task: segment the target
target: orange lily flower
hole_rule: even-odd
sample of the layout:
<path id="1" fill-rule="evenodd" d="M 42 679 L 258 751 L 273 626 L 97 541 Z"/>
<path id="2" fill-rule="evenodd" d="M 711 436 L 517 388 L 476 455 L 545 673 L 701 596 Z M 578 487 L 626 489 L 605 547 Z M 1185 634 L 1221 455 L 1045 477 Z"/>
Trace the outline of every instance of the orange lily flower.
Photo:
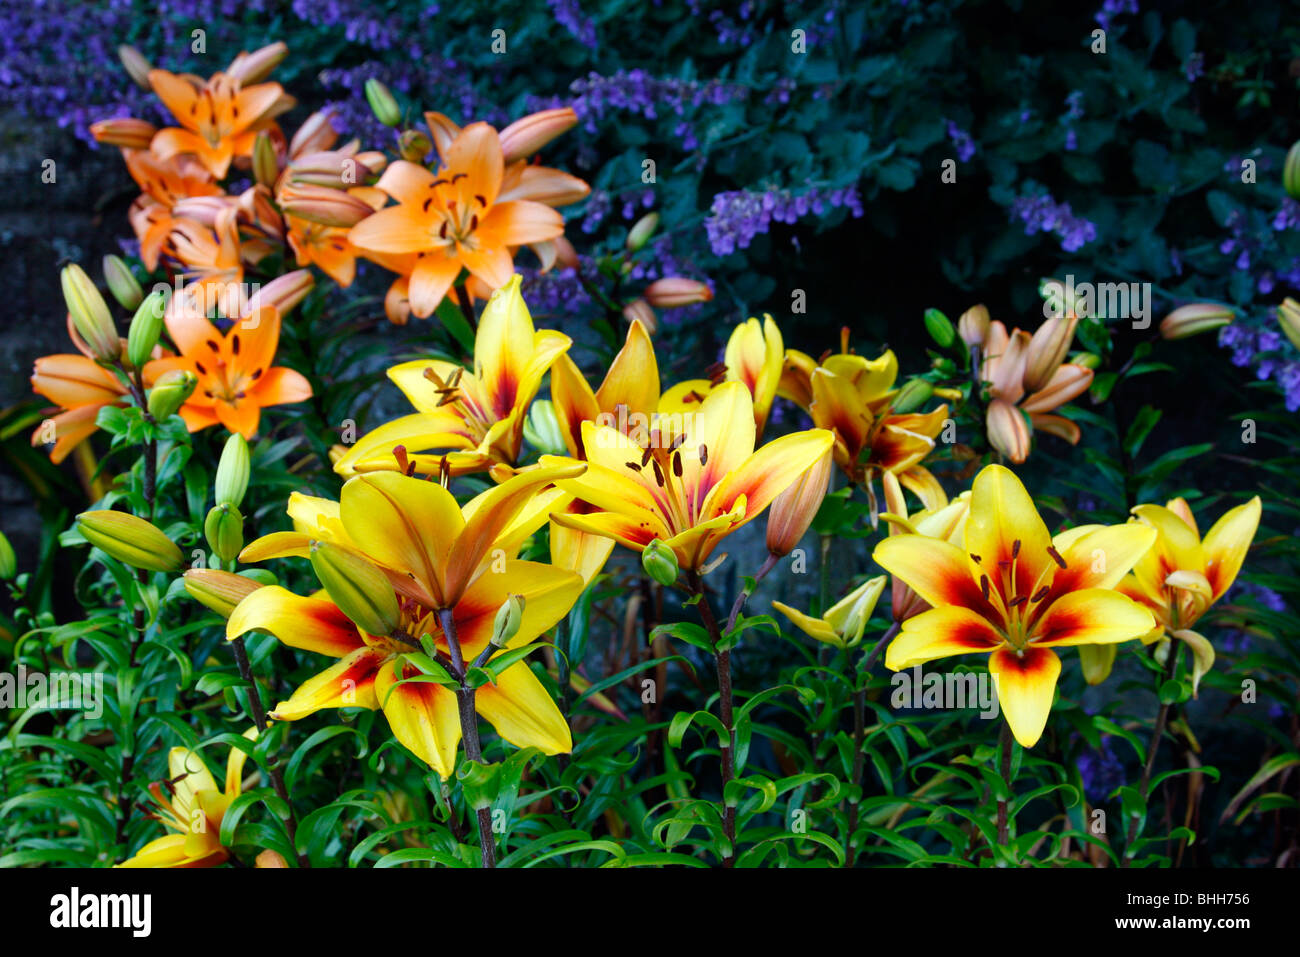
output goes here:
<path id="1" fill-rule="evenodd" d="M 234 157 L 250 157 L 258 131 L 268 125 L 274 117 L 294 105 L 278 83 L 257 84 L 244 88 L 237 77 L 218 72 L 199 87 L 185 78 L 156 68 L 149 73 L 150 85 L 181 126 L 160 130 L 151 141 L 151 151 L 164 161 L 180 153 L 193 154 L 218 179 L 224 178 Z"/>
<path id="2" fill-rule="evenodd" d="M 514 464 L 521 446 L 526 413 L 548 369 L 571 345 L 570 338 L 554 330 L 536 331 L 520 290 L 520 277 L 514 276 L 493 294 L 479 320 L 472 374 L 456 363 L 439 360 L 417 360 L 392 367 L 387 374 L 417 409 L 417 413 L 394 420 L 361 437 L 334 465 L 339 474 L 412 468 L 421 474 L 440 474 L 445 467 L 453 476 L 486 470 L 494 463 Z M 425 454 L 430 448 L 451 450 L 440 454 Z"/>
<path id="3" fill-rule="evenodd" d="M 286 214 L 285 221 L 288 228 L 287 238 L 299 266 L 316 265 L 342 287 L 349 287 L 355 278 L 356 260 L 360 253 L 349 239 L 350 228 L 327 226 Z M 357 187 L 347 191 L 349 195 L 359 198 L 375 209 L 382 208 L 387 197 L 381 191 L 372 187 Z"/>
<path id="4" fill-rule="evenodd" d="M 557 478 L 581 472 L 581 467 L 526 471 L 484 493 L 462 509 L 450 493 L 438 484 L 390 472 L 359 476 L 345 483 L 337 509 L 324 512 L 322 520 L 345 533 L 344 547 L 353 547 L 383 568 L 402 597 L 399 626 L 392 635 L 371 635 L 360 629 L 327 599 L 299 597 L 276 585 L 257 589 L 241 602 L 227 623 L 230 639 L 253 629 L 266 630 L 286 644 L 339 659 L 338 663 L 305 683 L 272 713 L 274 720 L 297 720 L 324 708 L 352 706 L 383 710 L 395 737 L 446 780 L 454 771 L 461 732 L 455 690 L 432 682 L 405 682 L 420 674 L 403 656 L 419 649 L 417 639 L 428 634 L 442 659 L 449 661 L 450 647 L 436 612 L 450 608 L 464 662 L 472 662 L 490 646 L 496 613 L 512 594 L 524 597 L 520 628 L 506 646 L 514 649 L 533 641 L 566 615 L 583 590 L 584 581 L 575 573 L 543 564 L 501 557 L 518 552 L 520 527 L 537 521 L 536 510 L 523 519 L 541 489 Z M 525 662 L 518 662 L 476 691 L 475 708 L 507 741 L 519 747 L 535 746 L 550 754 L 571 751 L 572 741 L 566 720 Z M 251 544 L 242 557 L 260 558 L 304 553 L 301 533 L 280 533 Z"/>
<path id="5" fill-rule="evenodd" d="M 215 227 L 211 230 L 190 219 L 176 221 L 167 243 L 168 252 L 183 265 L 184 288 L 178 298 L 183 300 L 186 308 L 205 315 L 217 312 L 227 316 L 242 315 L 245 306 L 244 269 L 241 258 L 236 209 L 226 207 L 217 214 Z"/>
<path id="6" fill-rule="evenodd" d="M 599 510 L 584 514 L 552 513 L 552 523 L 610 538 L 638 552 L 656 538 L 675 551 L 681 568 L 699 573 L 717 545 L 731 533 L 761 514 L 774 498 L 800 478 L 829 449 L 834 437 L 821 430 L 789 434 L 755 449 L 756 433 L 751 396 L 741 383 L 725 383 L 707 395 L 694 416 L 684 420 L 682 430 L 671 435 L 655 431 L 648 446 L 639 445 L 617 429 L 587 421 L 582 426 L 583 448 L 589 467 L 585 475 L 557 481 L 556 485 Z M 564 459 L 542 456 L 543 465 L 561 463 Z"/>
<path id="7" fill-rule="evenodd" d="M 563 218 L 554 210 L 531 200 L 501 198 L 504 163 L 497 132 L 485 123 L 476 123 L 462 130 L 447 149 L 446 162 L 438 176 L 418 165 L 400 159 L 386 169 L 377 186 L 399 203 L 375 213 L 353 227 L 349 240 L 366 254 L 414 254 L 417 258 L 409 278 L 408 296 L 412 312 L 421 319 L 432 314 L 464 268 L 495 290 L 511 279 L 513 267 L 510 247 L 557 238 L 563 233 Z"/>
<path id="8" fill-rule="evenodd" d="M 785 358 L 783 339 L 777 325 L 770 315 L 765 315 L 763 323 L 753 317 L 736 327 L 729 339 L 724 356 L 725 378 L 688 380 L 673 387 L 662 397 L 661 412 L 686 412 L 698 408 L 698 404 L 721 380 L 742 382 L 749 390 L 753 399 L 756 429 L 761 437 L 782 377 Z"/>
<path id="9" fill-rule="evenodd" d="M 129 389 L 113 372 L 99 365 L 75 333 L 69 318 L 69 331 L 81 354 L 57 354 L 37 358 L 30 380 L 33 391 L 52 401 L 63 410 L 51 418 L 55 426 L 55 443 L 50 455 L 52 463 L 60 464 L 73 449 L 97 430 L 96 422 L 100 409 L 109 405 L 125 407 L 128 403 Z M 46 426 L 42 423 L 32 434 L 31 442 L 33 446 L 45 443 L 48 437 Z"/>
<path id="10" fill-rule="evenodd" d="M 312 396 L 311 385 L 298 371 L 273 365 L 281 327 L 280 313 L 274 306 L 260 306 L 222 332 L 205 315 L 173 299 L 165 320 L 168 333 L 180 351 L 178 356 L 156 359 L 145 367 L 146 376 L 155 377 L 175 368 L 193 372 L 198 377 L 198 385 L 179 411 L 191 433 L 218 424 L 251 440 L 257 432 L 262 407 L 304 401 Z"/>
<path id="11" fill-rule="evenodd" d="M 914 533 L 890 536 L 874 548 L 875 561 L 911 587 L 932 608 L 907 619 L 886 653 L 886 665 L 895 672 L 934 659 L 970 652 L 986 652 L 1002 709 L 1017 740 L 1026 748 L 1039 740 L 1049 715 L 1061 663 L 1053 648 L 1076 645 L 1109 644 L 1142 637 L 1156 625 L 1150 610 L 1114 589 L 1156 541 L 1156 530 L 1138 523 L 1110 526 L 1082 526 L 1052 537 L 1020 480 L 1006 468 L 990 464 L 975 478 L 961 546 Z"/>
<path id="12" fill-rule="evenodd" d="M 149 151 L 124 151 L 124 158 L 129 172 L 143 192 L 131 207 L 129 218 L 139 240 L 141 259 L 150 271 L 155 270 L 165 242 L 179 221 L 172 211 L 180 201 L 194 197 L 221 196 L 222 192 L 205 167 L 189 156 L 176 156 L 163 161 Z"/>
<path id="13" fill-rule="evenodd" d="M 125 868 L 197 868 L 218 866 L 230 858 L 230 851 L 219 842 L 222 821 L 231 803 L 241 794 L 243 771 L 247 756 L 241 749 L 232 746 L 228 757 L 224 787 L 220 789 L 200 755 L 185 748 L 175 746 L 168 754 L 169 780 L 151 784 L 149 790 L 159 810 L 153 816 L 173 833 L 145 844 L 135 856 L 115 866 Z M 254 726 L 242 735 L 249 740 L 256 740 L 257 730 Z"/>
<path id="14" fill-rule="evenodd" d="M 1170 499 L 1164 507 L 1148 503 L 1132 509 L 1137 521 L 1156 530 L 1156 543 L 1119 585 L 1117 589 L 1153 611 L 1157 626 L 1142 639 L 1151 645 L 1167 635 L 1187 643 L 1193 652 L 1193 687 L 1195 695 L 1201 677 L 1211 669 L 1216 656 L 1212 644 L 1192 627 L 1226 592 L 1236 579 L 1258 527 L 1262 509 L 1259 496 L 1222 514 L 1202 540 L 1191 508 L 1183 498 Z M 1115 656 L 1096 653 L 1100 649 L 1080 648 L 1090 683 L 1098 683 L 1108 676 Z"/>

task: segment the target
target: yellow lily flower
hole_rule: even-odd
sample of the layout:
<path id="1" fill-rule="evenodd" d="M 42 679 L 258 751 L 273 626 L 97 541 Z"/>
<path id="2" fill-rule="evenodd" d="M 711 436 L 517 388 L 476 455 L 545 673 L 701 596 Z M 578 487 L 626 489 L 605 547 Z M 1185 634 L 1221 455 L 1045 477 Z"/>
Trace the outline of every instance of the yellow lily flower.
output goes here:
<path id="1" fill-rule="evenodd" d="M 676 385 L 663 395 L 659 411 L 669 413 L 688 413 L 697 411 L 702 400 L 723 381 L 743 383 L 752 395 L 756 432 L 762 435 L 781 380 L 785 357 L 783 340 L 777 325 L 770 315 L 765 314 L 763 323 L 754 317 L 736 326 L 728 341 L 724 357 L 725 377 L 689 380 Z"/>
<path id="2" fill-rule="evenodd" d="M 557 496 L 541 491 L 557 479 L 579 475 L 585 465 L 524 471 L 480 495 L 462 508 L 441 485 L 388 471 L 358 476 L 345 484 L 336 511 L 318 500 L 300 499 L 297 505 L 304 524 L 329 536 L 330 543 L 357 551 L 384 570 L 401 599 L 398 628 L 391 635 L 368 635 L 327 598 L 298 596 L 276 585 L 256 590 L 240 603 L 227 623 L 228 639 L 257 628 L 269 632 L 286 644 L 339 659 L 338 663 L 303 684 L 271 714 L 275 720 L 297 720 L 324 708 L 352 706 L 383 710 L 395 737 L 445 779 L 454 772 L 461 732 L 455 690 L 433 682 L 402 682 L 420 673 L 402 657 L 417 649 L 420 636 L 430 635 L 441 657 L 450 661 L 451 650 L 437 612 L 450 610 L 465 663 L 475 660 L 491 643 L 496 613 L 512 594 L 525 600 L 519 627 L 505 648 L 522 647 L 550 629 L 568 612 L 585 587 L 582 577 L 568 570 L 513 558 L 525 537 L 546 520 L 545 506 L 554 504 Z M 475 693 L 475 708 L 505 740 L 519 747 L 535 746 L 552 755 L 573 747 L 566 720 L 527 665 L 520 661 Z M 277 533 L 251 544 L 240 557 L 244 560 L 305 554 L 312 532 Z"/>
<path id="3" fill-rule="evenodd" d="M 860 643 L 869 620 L 887 581 L 887 576 L 881 575 L 868 579 L 825 612 L 823 617 L 815 618 L 777 601 L 772 601 L 772 607 L 780 611 L 798 628 L 814 639 L 842 649 L 850 649 Z"/>
<path id="4" fill-rule="evenodd" d="M 660 401 L 660 381 L 657 361 L 649 333 L 640 321 L 633 321 L 629 327 L 625 343 L 612 362 L 600 387 L 594 391 L 568 354 L 559 355 L 551 369 L 550 390 L 556 416 L 570 456 L 583 458 L 582 424 L 587 421 L 610 425 L 644 445 L 648 442 L 654 416 Z"/>
<path id="5" fill-rule="evenodd" d="M 519 453 L 526 413 L 548 369 L 572 344 L 568 336 L 553 330 L 536 331 L 520 290 L 520 277 L 516 275 L 493 293 L 481 316 L 476 334 L 474 368 L 471 373 L 456 363 L 439 360 L 418 360 L 397 365 L 388 371 L 389 378 L 402 390 L 418 412 L 380 426 L 358 440 L 333 466 L 339 474 L 347 476 L 379 470 L 411 471 L 437 476 L 445 466 L 452 476 L 481 471 L 496 463 L 513 464 Z M 447 450 L 437 454 L 425 454 L 430 450 Z"/>
<path id="6" fill-rule="evenodd" d="M 889 523 L 889 535 L 916 534 L 958 545 L 962 542 L 969 513 L 970 491 L 965 491 L 949 503 L 944 495 L 943 503 L 939 508 L 927 509 L 909 515 L 901 484 L 895 474 L 886 472 L 882 476 L 886 512 L 879 517 Z M 895 576 L 892 581 L 891 600 L 893 620 L 899 623 L 928 609 L 930 605 L 913 591 L 904 581 Z"/>
<path id="7" fill-rule="evenodd" d="M 241 749 L 231 747 L 228 758 L 224 788 L 219 788 L 202 758 L 186 748 L 174 747 L 168 754 L 169 780 L 152 783 L 149 789 L 159 809 L 153 816 L 173 833 L 145 844 L 136 855 L 116 866 L 124 868 L 193 868 L 217 866 L 230 858 L 229 850 L 221 845 L 219 837 L 222 820 L 231 803 L 241 794 L 243 769 L 247 756 Z M 258 732 L 254 726 L 243 734 L 246 739 L 255 740 Z"/>
<path id="8" fill-rule="evenodd" d="M 756 431 L 752 398 L 743 383 L 727 382 L 712 391 L 700 405 L 698 413 L 683 420 L 684 430 L 672 436 L 652 432 L 649 447 L 642 447 L 617 430 L 588 421 L 583 423 L 583 447 L 589 466 L 584 475 L 555 481 L 558 486 L 597 510 L 586 514 L 552 513 L 554 524 L 609 537 L 639 552 L 656 537 L 675 551 L 681 568 L 698 573 L 720 540 L 764 511 L 774 498 L 796 481 L 831 447 L 832 435 L 820 429 L 783 436 L 755 450 Z M 561 463 L 566 460 L 545 456 L 542 465 Z"/>
<path id="9" fill-rule="evenodd" d="M 1118 585 L 1117 590 L 1152 610 L 1157 626 L 1142 638 L 1148 645 L 1167 635 L 1187 643 L 1193 650 L 1193 689 L 1197 691 L 1201 677 L 1212 668 L 1216 655 L 1210 642 L 1191 628 L 1234 583 L 1262 518 L 1259 496 L 1223 514 L 1202 540 L 1193 514 L 1185 499 L 1175 498 L 1162 507 L 1151 503 L 1134 507 L 1138 522 L 1157 531 L 1156 544 Z M 1098 649 L 1080 648 L 1089 682 L 1098 684 L 1108 676 L 1115 656 L 1098 654 Z"/>
<path id="10" fill-rule="evenodd" d="M 1156 625 L 1150 610 L 1113 589 L 1155 543 L 1156 530 L 1135 522 L 1116 526 L 1085 525 L 1051 537 L 1022 483 L 1009 469 L 991 464 L 980 472 L 973 485 L 962 546 L 920 535 L 893 535 L 876 546 L 875 561 L 907 584 L 933 608 L 907 619 L 886 653 L 886 666 L 895 672 L 937 658 L 970 652 L 987 652 L 1001 707 L 1018 742 L 1032 748 L 1046 726 L 1061 665 L 1053 647 L 1114 643 L 1142 637 Z"/>

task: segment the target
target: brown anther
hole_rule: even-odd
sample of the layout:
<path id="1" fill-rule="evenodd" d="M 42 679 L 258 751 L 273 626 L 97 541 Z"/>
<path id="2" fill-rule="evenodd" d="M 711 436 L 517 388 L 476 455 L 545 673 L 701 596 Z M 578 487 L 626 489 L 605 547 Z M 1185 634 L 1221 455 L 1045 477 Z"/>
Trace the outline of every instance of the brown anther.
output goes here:
<path id="1" fill-rule="evenodd" d="M 1048 546 L 1047 551 L 1048 553 L 1059 566 L 1063 569 L 1068 568 L 1067 564 L 1057 549 L 1053 546 Z"/>
<path id="2" fill-rule="evenodd" d="M 980 584 L 984 599 L 987 600 L 990 598 L 990 587 L 987 575 L 981 575 Z"/>
<path id="3" fill-rule="evenodd" d="M 680 451 L 675 450 L 672 455 L 672 464 L 674 475 L 679 478 L 681 478 L 683 474 L 683 469 Z"/>
<path id="4" fill-rule="evenodd" d="M 643 468 L 650 460 L 653 454 L 652 447 L 647 447 L 643 452 L 639 468 Z"/>
<path id="5" fill-rule="evenodd" d="M 655 477 L 657 483 L 660 487 L 664 487 L 667 484 L 662 470 L 659 464 L 658 460 L 652 460 L 652 464 Z"/>
<path id="6" fill-rule="evenodd" d="M 707 445 L 701 444 L 698 449 L 700 464 L 702 467 L 708 464 L 708 454 Z"/>
<path id="7" fill-rule="evenodd" d="M 634 461 L 625 463 L 626 467 L 631 470 L 639 472 L 643 466 Z"/>
<path id="8" fill-rule="evenodd" d="M 1021 540 L 1018 539 L 1013 541 L 1012 554 L 1013 559 L 1017 558 L 1021 548 Z"/>
<path id="9" fill-rule="evenodd" d="M 1043 586 L 1032 596 L 1031 601 L 1035 602 L 1039 602 L 1049 594 L 1050 590 L 1050 586 Z"/>
<path id="10" fill-rule="evenodd" d="M 398 445 L 393 448 L 393 454 L 398 466 L 399 471 L 404 474 L 408 474 L 408 466 L 410 463 L 408 458 L 407 451 L 404 445 Z"/>
<path id="11" fill-rule="evenodd" d="M 1028 601 L 1027 597 L 1022 595 L 1012 599 L 1008 602 L 1008 606 L 1012 608 L 1018 607 Z"/>
<path id="12" fill-rule="evenodd" d="M 982 560 L 980 556 L 970 552 L 969 556 L 976 564 L 980 564 Z"/>

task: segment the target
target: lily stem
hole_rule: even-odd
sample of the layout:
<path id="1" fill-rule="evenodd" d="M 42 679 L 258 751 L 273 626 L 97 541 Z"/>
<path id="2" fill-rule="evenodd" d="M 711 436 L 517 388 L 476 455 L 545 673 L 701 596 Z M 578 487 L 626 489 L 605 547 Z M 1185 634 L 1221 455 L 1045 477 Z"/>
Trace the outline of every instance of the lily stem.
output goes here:
<path id="1" fill-rule="evenodd" d="M 852 770 L 852 785 L 860 791 L 865 768 L 864 750 L 865 728 L 866 686 L 870 678 L 871 670 L 884 649 L 900 630 L 900 623 L 894 622 L 882 635 L 862 662 L 853 696 L 854 744 L 854 754 Z M 847 828 L 846 853 L 844 867 L 851 868 L 855 865 L 857 850 L 853 835 L 857 828 L 861 795 L 850 799 Z"/>
<path id="2" fill-rule="evenodd" d="M 1006 786 L 1007 794 L 1010 794 L 1012 787 L 1011 776 L 1012 734 L 1010 724 L 1004 721 L 1001 731 L 1000 739 L 1001 761 L 1001 775 Z M 1005 847 L 1009 841 L 1008 796 L 1004 795 L 997 800 L 997 822 L 998 844 Z"/>
<path id="3" fill-rule="evenodd" d="M 720 717 L 727 735 L 727 744 L 720 747 L 722 798 L 722 818 L 724 835 L 729 845 L 723 856 L 723 867 L 730 868 L 734 866 L 735 843 L 735 808 L 727 801 L 728 786 L 735 776 L 734 757 L 735 740 L 730 657 L 729 649 L 719 649 L 723 637 L 709 603 L 706 590 L 698 573 L 691 572 L 688 579 L 691 590 L 698 598 L 699 614 L 708 634 L 714 651 L 720 702 Z"/>
<path id="4" fill-rule="evenodd" d="M 452 609 L 444 608 L 439 611 L 439 617 L 450 652 L 454 675 L 461 684 L 456 690 L 459 718 L 466 756 L 471 761 L 482 762 L 482 752 L 475 705 L 476 689 L 468 683 L 463 655 L 459 642 Z M 493 838 L 490 806 L 475 808 L 479 835 L 482 867 L 493 869 L 496 865 L 494 836 Z"/>
<path id="5" fill-rule="evenodd" d="M 1156 717 L 1143 774 L 1140 783 L 1139 791 L 1144 805 L 1149 796 L 1150 783 L 1158 755 L 1159 747 L 1166 729 L 1171 709 L 1171 703 L 1162 703 Z M 1162 678 L 1161 684 L 1171 679 L 1176 671 L 1179 648 L 1171 643 Z M 1141 818 L 1134 816 L 1129 819 L 1125 845 L 1125 862 L 1129 860 L 1128 851 L 1136 839 Z"/>

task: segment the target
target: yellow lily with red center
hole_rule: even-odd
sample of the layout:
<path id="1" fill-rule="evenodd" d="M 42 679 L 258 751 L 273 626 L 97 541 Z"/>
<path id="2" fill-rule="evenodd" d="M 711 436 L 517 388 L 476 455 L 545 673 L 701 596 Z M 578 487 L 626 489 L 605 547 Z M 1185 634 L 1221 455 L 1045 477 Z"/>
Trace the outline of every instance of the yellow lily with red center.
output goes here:
<path id="1" fill-rule="evenodd" d="M 720 541 L 764 511 L 774 498 L 792 484 L 831 448 L 832 435 L 819 429 L 783 436 L 755 450 L 756 433 L 751 395 L 743 384 L 729 381 L 710 392 L 694 415 L 677 421 L 685 428 L 675 434 L 653 431 L 648 446 L 639 445 L 617 429 L 587 421 L 582 425 L 583 449 L 589 468 L 584 475 L 555 482 L 559 487 L 598 510 L 587 514 L 553 513 L 552 523 L 607 537 L 639 551 L 657 537 L 674 550 L 682 569 L 698 573 Z M 564 459 L 544 455 L 542 465 L 564 463 Z"/>
<path id="2" fill-rule="evenodd" d="M 777 325 L 770 315 L 765 315 L 763 323 L 753 317 L 738 325 L 729 338 L 724 357 L 725 378 L 687 380 L 673 387 L 662 398 L 660 410 L 671 414 L 696 411 L 701 401 L 722 381 L 742 382 L 752 395 L 757 435 L 762 436 L 781 379 L 785 356 L 783 340 Z"/>
<path id="3" fill-rule="evenodd" d="M 1202 676 L 1212 668 L 1216 655 L 1210 642 L 1191 627 L 1222 597 L 1235 581 L 1258 527 L 1262 509 L 1259 496 L 1222 514 L 1202 540 L 1190 506 L 1182 497 L 1171 500 L 1164 507 L 1148 503 L 1132 509 L 1139 522 L 1156 530 L 1156 545 L 1134 566 L 1132 573 L 1122 580 L 1117 589 L 1152 610 L 1157 626 L 1142 639 L 1149 645 L 1166 635 L 1188 643 L 1193 652 L 1193 688 L 1195 694 Z M 1097 653 L 1105 649 L 1080 648 L 1090 683 L 1100 683 L 1109 673 L 1115 656 Z"/>
<path id="4" fill-rule="evenodd" d="M 438 484 L 388 471 L 357 477 L 344 484 L 336 519 L 326 513 L 323 524 L 337 522 L 347 539 L 333 539 L 360 552 L 385 570 L 402 599 L 399 628 L 391 635 L 371 635 L 360 629 L 329 599 L 300 597 L 278 586 L 259 588 L 242 601 L 227 621 L 229 639 L 253 629 L 266 630 L 286 644 L 339 659 L 338 663 L 303 684 L 271 714 L 277 720 L 296 721 L 324 708 L 352 706 L 383 710 L 395 737 L 445 779 L 454 772 L 461 731 L 455 690 L 433 682 L 405 682 L 421 673 L 403 658 L 423 634 L 430 636 L 444 660 L 451 652 L 437 612 L 449 608 L 465 663 L 474 661 L 490 644 L 496 613 L 512 594 L 525 599 L 520 626 L 506 648 L 520 647 L 541 635 L 566 615 L 585 587 L 580 575 L 544 564 L 504 558 L 518 549 L 521 518 L 542 488 L 558 478 L 581 473 L 581 466 L 525 472 L 484 493 L 462 510 L 452 495 Z M 572 749 L 568 723 L 525 662 L 518 662 L 476 691 L 475 706 L 505 740 L 519 747 L 535 746 L 552 755 Z M 303 553 L 305 534 L 280 533 L 251 544 L 242 557 L 262 558 Z"/>
<path id="5" fill-rule="evenodd" d="M 520 278 L 516 276 L 494 293 L 482 313 L 476 336 L 473 374 L 454 362 L 421 359 L 392 367 L 387 373 L 419 412 L 391 421 L 360 438 L 334 465 L 342 476 L 380 470 L 412 470 L 422 474 L 439 474 L 445 466 L 452 476 L 485 470 L 495 463 L 513 464 L 519 455 L 526 413 L 548 369 L 572 344 L 568 336 L 553 330 L 536 331 L 520 290 Z M 441 454 L 424 454 L 431 449 L 451 450 Z"/>
<path id="6" fill-rule="evenodd" d="M 647 444 L 655 412 L 660 403 L 660 382 L 657 360 L 649 334 L 639 321 L 633 321 L 629 327 L 625 343 L 612 362 L 600 387 L 595 392 L 567 353 L 558 357 L 551 369 L 550 388 L 555 413 L 569 453 L 576 458 L 583 458 L 582 431 L 583 423 L 589 421 L 613 426 L 642 445 Z"/>
<path id="7" fill-rule="evenodd" d="M 222 73 L 215 74 L 200 87 L 181 76 L 155 69 L 149 72 L 150 85 L 181 126 L 160 130 L 151 141 L 151 152 L 165 160 L 182 153 L 192 154 L 218 179 L 224 178 L 233 158 L 251 156 L 257 133 L 270 124 L 274 117 L 294 105 L 278 83 L 255 84 L 244 88 L 237 77 Z"/>
<path id="8" fill-rule="evenodd" d="M 1052 538 L 1020 480 L 1003 466 L 989 465 L 975 479 L 961 548 L 947 541 L 911 534 L 890 536 L 873 550 L 876 562 L 910 586 L 932 608 L 907 619 L 886 653 L 886 666 L 896 671 L 938 658 L 970 652 L 986 652 L 1002 709 L 1017 740 L 1026 748 L 1038 742 L 1047 721 L 1061 664 L 1054 647 L 1114 643 L 1142 637 L 1156 625 L 1150 610 L 1113 589 L 1155 543 L 1155 529 L 1136 523 L 1114 526 L 1081 526 Z"/>
<path id="9" fill-rule="evenodd" d="M 169 776 L 168 781 L 152 783 L 149 789 L 158 807 L 158 813 L 152 815 L 174 833 L 148 842 L 136 855 L 116 866 L 124 868 L 196 868 L 217 866 L 229 859 L 230 851 L 219 842 L 220 829 L 225 814 L 231 803 L 241 794 L 243 769 L 247 756 L 241 749 L 232 747 L 229 753 L 224 788 L 219 788 L 203 759 L 196 753 L 181 747 L 175 747 L 168 754 Z M 243 737 L 255 741 L 257 728 L 250 728 Z"/>
<path id="10" fill-rule="evenodd" d="M 965 526 L 969 513 L 970 491 L 964 491 L 955 500 L 945 502 L 939 507 L 908 514 L 903 490 L 896 476 L 886 472 L 882 477 L 886 511 L 879 516 L 889 524 L 889 535 L 914 534 L 945 541 L 957 545 L 963 541 Z M 891 593 L 891 607 L 893 620 L 899 623 L 931 607 L 896 575 L 892 580 Z"/>
<path id="11" fill-rule="evenodd" d="M 412 312 L 421 319 L 433 313 L 464 268 L 494 290 L 508 283 L 513 271 L 511 247 L 553 239 L 563 235 L 563 218 L 557 211 L 530 199 L 501 199 L 504 164 L 498 133 L 484 122 L 464 128 L 447 149 L 445 166 L 437 176 L 424 167 L 401 159 L 389 166 L 376 185 L 399 204 L 379 211 L 354 226 L 348 237 L 364 253 L 413 254 L 417 257 L 409 277 L 407 294 Z"/>
<path id="12" fill-rule="evenodd" d="M 234 321 L 224 335 L 210 320 L 177 300 L 172 300 L 165 321 L 169 334 L 182 354 L 154 360 L 144 370 L 147 378 L 155 378 L 172 369 L 186 369 L 198 376 L 197 387 L 178 412 L 192 433 L 219 423 L 251 440 L 257 432 L 262 407 L 304 401 L 312 396 L 311 384 L 299 373 L 286 367 L 272 366 L 278 344 L 281 322 L 278 310 L 270 306 L 259 307 L 240 320 Z"/>

